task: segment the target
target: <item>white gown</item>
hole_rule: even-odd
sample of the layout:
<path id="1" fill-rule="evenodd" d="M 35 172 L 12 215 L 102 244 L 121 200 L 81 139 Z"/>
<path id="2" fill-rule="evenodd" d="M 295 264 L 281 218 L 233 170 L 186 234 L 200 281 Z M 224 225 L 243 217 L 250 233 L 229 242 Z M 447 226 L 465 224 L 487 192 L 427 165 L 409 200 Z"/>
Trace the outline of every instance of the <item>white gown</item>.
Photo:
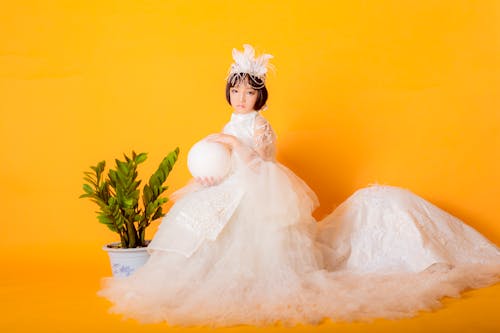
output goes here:
<path id="1" fill-rule="evenodd" d="M 318 323 L 327 318 L 346 321 L 379 318 L 401 318 L 415 315 L 418 311 L 434 309 L 440 306 L 439 300 L 446 295 L 456 297 L 465 289 L 487 286 L 500 280 L 500 250 L 476 231 L 456 218 L 407 190 L 389 186 L 371 186 L 357 191 L 322 221 L 316 222 L 311 214 L 319 202 L 312 190 L 290 170 L 274 160 L 275 135 L 269 123 L 257 112 L 242 115 L 234 114 L 222 132 L 237 136 L 244 144 L 233 152 L 232 173 L 221 184 L 211 187 L 203 187 L 192 182 L 175 194 L 176 202 L 164 218 L 148 249 L 151 259 L 128 278 L 103 278 L 98 295 L 108 298 L 114 304 L 109 311 L 145 322 L 166 322 L 171 325 L 227 326 L 240 324 L 265 325 L 280 322 L 285 325 L 304 323 Z"/>

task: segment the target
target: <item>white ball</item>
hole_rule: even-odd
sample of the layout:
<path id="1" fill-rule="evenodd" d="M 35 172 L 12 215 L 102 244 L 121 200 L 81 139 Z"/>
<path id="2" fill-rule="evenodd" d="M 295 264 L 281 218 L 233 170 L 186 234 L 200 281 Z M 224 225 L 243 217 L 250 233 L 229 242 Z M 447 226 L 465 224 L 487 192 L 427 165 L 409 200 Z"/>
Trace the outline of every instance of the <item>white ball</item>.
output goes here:
<path id="1" fill-rule="evenodd" d="M 231 166 L 231 156 L 227 148 L 222 144 L 215 142 L 210 142 L 203 139 L 192 146 L 187 157 L 187 162 L 188 168 L 193 177 L 205 177 L 224 178 L 229 171 Z"/>

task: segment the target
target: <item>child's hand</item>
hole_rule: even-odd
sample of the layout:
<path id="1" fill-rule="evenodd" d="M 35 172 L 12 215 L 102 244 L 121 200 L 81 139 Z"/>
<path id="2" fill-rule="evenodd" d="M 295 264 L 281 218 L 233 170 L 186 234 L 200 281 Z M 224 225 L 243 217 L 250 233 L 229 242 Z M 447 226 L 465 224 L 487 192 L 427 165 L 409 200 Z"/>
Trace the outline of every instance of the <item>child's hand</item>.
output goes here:
<path id="1" fill-rule="evenodd" d="M 212 177 L 195 177 L 195 180 L 199 183 L 206 187 L 214 186 L 218 184 L 222 181 L 222 178 Z"/>
<path id="2" fill-rule="evenodd" d="M 216 134 L 212 134 L 206 137 L 207 142 L 215 142 L 223 144 L 230 149 L 232 149 L 239 144 L 240 144 L 240 142 L 238 138 L 232 135 L 222 133 L 218 133 Z"/>

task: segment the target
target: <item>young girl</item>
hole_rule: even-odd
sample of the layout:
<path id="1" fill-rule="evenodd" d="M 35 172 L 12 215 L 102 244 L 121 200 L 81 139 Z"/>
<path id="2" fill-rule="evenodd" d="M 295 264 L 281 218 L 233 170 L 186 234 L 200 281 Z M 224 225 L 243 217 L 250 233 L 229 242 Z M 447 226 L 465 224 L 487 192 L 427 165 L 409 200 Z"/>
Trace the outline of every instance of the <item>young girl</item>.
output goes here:
<path id="1" fill-rule="evenodd" d="M 336 320 L 360 320 L 380 317 L 399 318 L 415 315 L 419 310 L 434 309 L 441 304 L 437 301 L 444 296 L 458 296 L 463 289 L 485 286 L 498 281 L 500 272 L 500 250 L 479 233 L 456 218 L 407 190 L 388 186 L 373 186 L 359 190 L 322 221 L 316 222 L 311 214 L 318 204 L 315 193 L 295 174 L 275 160 L 275 135 L 269 123 L 259 112 L 265 105 L 267 98 L 265 83 L 269 54 L 256 57 L 251 46 L 244 44 L 244 52 L 233 50 L 234 62 L 227 82 L 226 97 L 233 109 L 232 117 L 220 134 L 210 135 L 207 139 L 224 145 L 231 151 L 232 169 L 224 179 L 200 178 L 175 193 L 176 201 L 164 219 L 148 248 L 150 260 L 128 278 L 105 278 L 99 294 L 114 302 L 111 311 L 145 322 L 165 322 L 175 325 L 199 325 L 224 326 L 241 324 L 264 325 L 279 322 L 288 325 L 300 323 L 319 323 L 325 318 Z"/>

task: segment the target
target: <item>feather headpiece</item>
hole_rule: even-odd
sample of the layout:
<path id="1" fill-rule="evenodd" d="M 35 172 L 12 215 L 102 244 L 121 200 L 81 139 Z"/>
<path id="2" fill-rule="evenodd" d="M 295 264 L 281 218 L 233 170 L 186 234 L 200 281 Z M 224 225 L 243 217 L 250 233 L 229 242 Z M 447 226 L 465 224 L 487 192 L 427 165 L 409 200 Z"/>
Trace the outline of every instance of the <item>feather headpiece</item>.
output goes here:
<path id="1" fill-rule="evenodd" d="M 233 58 L 234 62 L 231 66 L 229 76 L 242 73 L 244 74 L 248 74 L 261 80 L 263 87 L 266 76 L 268 69 L 268 60 L 274 57 L 269 54 L 263 54 L 256 58 L 254 48 L 248 44 L 243 44 L 244 50 L 243 52 L 237 50 L 233 48 L 232 53 Z"/>

